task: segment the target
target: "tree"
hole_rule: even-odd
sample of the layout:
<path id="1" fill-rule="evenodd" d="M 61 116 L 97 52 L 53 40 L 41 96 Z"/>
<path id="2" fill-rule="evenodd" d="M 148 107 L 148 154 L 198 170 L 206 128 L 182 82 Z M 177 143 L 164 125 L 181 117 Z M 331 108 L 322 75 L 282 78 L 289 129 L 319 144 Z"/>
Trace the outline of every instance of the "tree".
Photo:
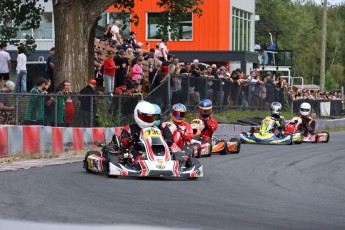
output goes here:
<path id="1" fill-rule="evenodd" d="M 57 52 L 55 58 L 55 68 L 54 72 L 57 83 L 65 79 L 70 80 L 77 90 L 81 89 L 93 75 L 93 53 L 95 33 L 95 27 L 101 13 L 113 4 L 115 8 L 122 9 L 120 17 L 128 13 L 132 14 L 130 21 L 136 25 L 140 22 L 138 16 L 134 14 L 133 9 L 135 5 L 135 0 L 52 0 L 53 4 L 53 8 L 55 29 L 55 44 Z M 5 22 L 1 28 L 1 37 L 4 41 L 16 44 L 11 38 L 15 38 L 19 29 L 25 30 L 39 27 L 39 23 L 43 10 L 41 6 L 37 4 L 38 0 L 2 0 L 0 3 L 0 21 Z M 156 3 L 162 10 L 163 19 L 160 21 L 159 32 L 165 37 L 170 31 L 173 38 L 177 38 L 179 30 L 179 22 L 189 11 L 199 16 L 203 15 L 200 7 L 203 3 L 203 0 L 160 0 Z M 140 0 L 144 2 L 150 0 Z M 19 26 L 11 26 L 14 24 Z M 33 38 L 31 36 L 31 43 Z"/>
<path id="2" fill-rule="evenodd" d="M 41 16 L 43 12 L 43 6 L 36 4 L 37 0 L 28 0 L 24 1 L 20 0 L 2 0 L 0 3 L 0 43 L 9 43 L 16 46 L 23 46 L 26 50 L 29 53 L 35 50 L 36 46 L 34 38 L 28 34 L 24 37 L 26 38 L 23 43 L 18 39 L 16 39 L 18 31 L 20 30 L 24 31 L 39 28 Z"/>

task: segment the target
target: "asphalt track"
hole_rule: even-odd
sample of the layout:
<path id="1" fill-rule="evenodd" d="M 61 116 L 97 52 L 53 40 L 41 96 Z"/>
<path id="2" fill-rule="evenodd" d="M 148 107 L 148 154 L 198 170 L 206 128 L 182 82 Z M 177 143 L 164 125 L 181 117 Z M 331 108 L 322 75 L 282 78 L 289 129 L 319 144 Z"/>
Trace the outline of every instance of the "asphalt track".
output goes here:
<path id="1" fill-rule="evenodd" d="M 95 224 L 127 224 L 202 229 L 345 229 L 345 132 L 331 133 L 331 141 L 326 144 L 306 144 L 287 146 L 242 145 L 241 154 L 223 156 L 215 155 L 210 158 L 200 159 L 204 166 L 205 177 L 197 180 L 143 179 L 108 178 L 100 175 L 87 174 L 79 163 L 0 173 L 0 219 L 11 220 L 25 220 L 37 222 L 45 222 Z"/>

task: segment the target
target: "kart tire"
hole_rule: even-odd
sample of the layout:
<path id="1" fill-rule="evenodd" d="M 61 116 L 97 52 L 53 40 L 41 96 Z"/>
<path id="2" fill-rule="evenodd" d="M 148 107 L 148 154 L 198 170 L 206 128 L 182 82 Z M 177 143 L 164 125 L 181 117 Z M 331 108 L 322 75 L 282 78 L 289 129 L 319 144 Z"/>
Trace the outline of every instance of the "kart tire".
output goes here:
<path id="1" fill-rule="evenodd" d="M 327 141 L 326 139 L 325 143 L 328 143 L 330 138 L 329 132 L 325 132 L 323 133 L 327 133 Z"/>
<path id="2" fill-rule="evenodd" d="M 240 140 L 237 138 L 232 138 L 231 137 L 230 142 L 236 142 L 237 144 L 237 151 L 233 152 L 234 154 L 238 154 L 240 152 L 241 144 Z"/>
<path id="3" fill-rule="evenodd" d="M 91 173 L 93 172 L 89 169 L 88 165 L 88 161 L 87 160 L 88 156 L 95 154 L 96 155 L 101 155 L 100 152 L 96 151 L 88 151 L 85 156 L 84 163 L 84 167 L 86 171 L 86 172 Z"/>
<path id="4" fill-rule="evenodd" d="M 290 137 L 290 143 L 287 145 L 293 145 L 293 135 L 289 135 Z"/>
<path id="5" fill-rule="evenodd" d="M 224 142 L 224 148 L 219 152 L 221 156 L 222 155 L 227 155 L 229 153 L 227 148 L 227 144 L 226 141 L 222 141 Z"/>

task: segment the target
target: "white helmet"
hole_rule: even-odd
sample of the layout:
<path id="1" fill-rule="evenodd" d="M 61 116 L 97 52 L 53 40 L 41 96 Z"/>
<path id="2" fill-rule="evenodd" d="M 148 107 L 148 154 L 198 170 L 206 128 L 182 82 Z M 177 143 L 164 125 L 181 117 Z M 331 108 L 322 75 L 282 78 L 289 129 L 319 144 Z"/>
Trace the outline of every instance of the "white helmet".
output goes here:
<path id="1" fill-rule="evenodd" d="M 311 105 L 309 103 L 305 102 L 301 104 L 300 107 L 300 114 L 303 116 L 308 116 L 310 114 L 311 110 Z"/>
<path id="2" fill-rule="evenodd" d="M 134 110 L 134 118 L 136 122 L 142 129 L 145 128 L 149 127 L 153 125 L 155 120 L 155 107 L 150 103 L 146 101 L 140 101 L 136 106 Z"/>
<path id="3" fill-rule="evenodd" d="M 281 103 L 277 102 L 272 102 L 271 107 L 271 114 L 274 115 L 280 115 L 281 109 L 282 111 L 282 107 Z"/>

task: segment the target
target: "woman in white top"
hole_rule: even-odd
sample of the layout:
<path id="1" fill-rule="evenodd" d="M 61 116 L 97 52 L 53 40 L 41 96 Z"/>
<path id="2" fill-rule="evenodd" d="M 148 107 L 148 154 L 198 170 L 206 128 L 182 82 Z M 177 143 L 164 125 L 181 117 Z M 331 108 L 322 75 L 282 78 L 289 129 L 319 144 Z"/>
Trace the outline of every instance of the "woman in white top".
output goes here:
<path id="1" fill-rule="evenodd" d="M 17 49 L 18 53 L 17 62 L 17 68 L 16 66 L 17 75 L 15 87 L 15 92 L 22 92 L 26 93 L 27 91 L 26 85 L 27 71 L 26 64 L 27 62 L 27 58 L 25 54 L 25 51 L 23 47 L 19 46 Z"/>

